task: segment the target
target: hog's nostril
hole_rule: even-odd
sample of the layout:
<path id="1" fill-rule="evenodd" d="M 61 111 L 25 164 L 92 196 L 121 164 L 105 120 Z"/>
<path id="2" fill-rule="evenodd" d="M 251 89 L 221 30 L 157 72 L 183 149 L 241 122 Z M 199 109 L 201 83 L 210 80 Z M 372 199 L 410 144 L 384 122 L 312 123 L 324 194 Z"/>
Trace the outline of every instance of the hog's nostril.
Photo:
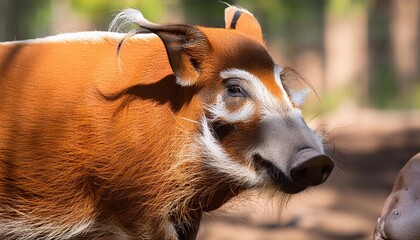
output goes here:
<path id="1" fill-rule="evenodd" d="M 314 186 L 318 185 L 326 181 L 332 171 L 334 167 L 334 164 L 330 158 L 327 155 L 321 154 L 299 162 L 294 166 L 292 168 L 290 172 L 290 176 L 293 181 L 298 185 L 303 187 Z"/>
<path id="2" fill-rule="evenodd" d="M 323 167 L 322 172 L 322 182 L 325 182 L 327 180 L 333 169 L 333 165 L 327 165 Z"/>
<path id="3" fill-rule="evenodd" d="M 308 173 L 308 169 L 306 168 L 301 168 L 297 170 L 292 169 L 292 177 L 293 181 L 295 179 L 302 179 L 307 177 Z"/>

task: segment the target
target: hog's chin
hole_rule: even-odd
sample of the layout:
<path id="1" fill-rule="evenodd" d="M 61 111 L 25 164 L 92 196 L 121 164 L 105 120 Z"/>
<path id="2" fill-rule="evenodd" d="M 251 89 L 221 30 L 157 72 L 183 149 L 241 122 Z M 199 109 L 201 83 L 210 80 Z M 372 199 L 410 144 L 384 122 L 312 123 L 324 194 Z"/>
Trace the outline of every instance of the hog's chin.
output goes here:
<path id="1" fill-rule="evenodd" d="M 301 192 L 306 189 L 306 187 L 302 187 L 292 183 L 290 184 L 284 183 L 281 187 L 282 192 L 289 194 L 295 194 Z"/>

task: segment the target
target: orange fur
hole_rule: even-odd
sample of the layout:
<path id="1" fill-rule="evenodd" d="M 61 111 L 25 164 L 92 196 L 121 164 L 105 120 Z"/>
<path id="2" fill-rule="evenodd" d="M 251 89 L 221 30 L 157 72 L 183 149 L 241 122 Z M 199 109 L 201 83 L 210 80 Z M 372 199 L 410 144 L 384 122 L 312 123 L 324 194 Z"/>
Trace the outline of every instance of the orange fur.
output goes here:
<path id="1" fill-rule="evenodd" d="M 259 23 L 246 11 L 239 20 L 236 30 L 196 27 L 185 25 L 157 25 L 146 22 L 139 23 L 161 37 L 144 38 L 136 36 L 125 39 L 117 56 L 117 48 L 123 36 L 112 33 L 88 33 L 94 37 L 63 40 L 50 38 L 32 41 L 0 43 L 0 236 L 15 239 L 59 239 L 119 236 L 124 239 L 194 239 L 202 212 L 216 209 L 240 192 L 251 187 L 205 164 L 204 148 L 196 142 L 203 132 L 201 122 L 208 106 L 225 87 L 219 74 L 223 70 L 235 68 L 244 69 L 259 78 L 273 96 L 281 100 L 284 94 L 274 80 L 273 69 L 275 65 L 264 45 Z M 260 116 L 255 112 L 249 122 L 235 124 L 236 131 L 227 131 L 220 135 L 220 144 L 237 163 L 247 165 L 243 158 L 252 143 Z M 236 101 L 229 106 L 232 112 L 242 108 L 244 102 Z M 14 230 L 13 224 L 23 224 L 27 229 Z M 235 7 L 227 9 L 227 19 L 231 18 Z"/>
<path id="2" fill-rule="evenodd" d="M 181 149 L 194 141 L 195 134 L 199 131 L 198 126 L 185 119 L 199 121 L 203 108 L 203 96 L 195 94 L 200 86 L 207 85 L 219 88 L 215 82 L 203 82 L 196 87 L 181 87 L 175 83 L 162 42 L 157 38 L 145 41 L 134 37 L 125 41 L 120 53 L 120 65 L 117 60 L 116 49 L 119 39 L 105 38 L 99 42 L 74 42 L 5 43 L 0 46 L 1 75 L 0 90 L 1 113 L 0 118 L 0 157 L 2 170 L 0 184 L 7 192 L 0 192 L 0 203 L 24 214 L 29 214 L 61 224 L 75 224 L 85 218 L 95 218 L 98 225 L 113 224 L 134 236 L 150 236 L 154 239 L 168 238 L 163 221 L 184 223 L 186 228 L 201 215 L 196 209 L 214 209 L 229 199 L 240 187 L 226 183 L 224 178 L 188 161 L 177 166 L 173 166 L 178 157 L 172 155 L 184 152 L 186 158 L 196 157 L 191 149 Z M 227 36 L 224 29 L 201 29 L 213 44 L 214 56 L 202 67 L 210 70 L 202 73 L 200 79 L 214 80 L 221 69 L 236 67 L 249 68 L 249 59 L 234 59 L 239 37 L 247 44 L 256 44 L 235 32 Z M 267 72 L 273 64 L 270 58 L 263 58 L 256 48 L 248 52 L 257 51 L 249 58 L 260 57 L 267 65 Z M 2 216 L 8 215 L 10 219 L 14 218 L 13 213 L 3 209 Z M 232 47 L 232 52 L 218 51 L 222 46 Z M 223 192 L 222 199 L 211 199 Z"/>

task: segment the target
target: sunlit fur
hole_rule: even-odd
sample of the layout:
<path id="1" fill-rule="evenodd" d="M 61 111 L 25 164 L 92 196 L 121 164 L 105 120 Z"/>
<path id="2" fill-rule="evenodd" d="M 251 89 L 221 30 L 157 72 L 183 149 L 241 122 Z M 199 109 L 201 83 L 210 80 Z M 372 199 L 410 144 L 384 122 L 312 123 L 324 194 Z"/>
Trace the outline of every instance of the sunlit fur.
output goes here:
<path id="1" fill-rule="evenodd" d="M 180 51 L 180 64 L 187 65 L 189 73 L 174 74 L 177 65 L 171 67 L 165 47 L 160 38 L 176 39 L 180 36 L 154 36 L 138 29 L 128 35 L 98 32 L 67 34 L 35 40 L 0 43 L 0 238 L 25 240 L 34 239 L 92 239 L 104 237 L 119 239 L 193 239 L 197 232 L 202 213 L 216 209 L 244 190 L 269 186 L 269 176 L 256 170 L 252 162 L 252 146 L 256 127 L 265 115 L 285 116 L 300 115 L 300 111 L 291 101 L 281 83 L 280 72 L 267 52 L 259 24 L 251 14 L 244 10 L 236 29 L 224 29 L 197 27 L 186 25 L 159 25 L 148 22 L 138 11 L 127 10 L 117 16 L 113 25 L 118 31 L 120 24 L 132 23 L 162 30 L 175 28 L 182 33 L 201 37 L 185 45 L 182 41 L 170 43 L 183 44 L 175 49 L 189 49 L 187 53 Z M 225 88 L 222 82 L 227 77 L 242 78 L 250 83 L 257 95 L 258 101 L 236 101 L 228 107 L 221 97 Z M 215 127 L 220 121 L 236 127 L 223 140 L 217 135 Z M 229 6 L 225 16 L 231 16 L 239 8 Z M 199 57 L 195 63 L 185 56 Z"/>

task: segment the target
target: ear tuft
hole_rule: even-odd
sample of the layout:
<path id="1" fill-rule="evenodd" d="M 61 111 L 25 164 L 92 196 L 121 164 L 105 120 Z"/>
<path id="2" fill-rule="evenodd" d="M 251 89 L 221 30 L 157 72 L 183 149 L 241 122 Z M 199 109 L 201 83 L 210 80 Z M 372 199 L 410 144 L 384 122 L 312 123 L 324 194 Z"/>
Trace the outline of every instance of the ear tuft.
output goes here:
<path id="1" fill-rule="evenodd" d="M 306 80 L 304 76 L 299 73 L 294 69 L 286 66 L 282 70 L 280 74 L 281 82 L 286 90 L 291 100 L 298 106 L 303 104 L 308 94 L 313 91 L 318 99 L 319 101 L 319 98 L 315 90 L 311 84 Z"/>
<path id="2" fill-rule="evenodd" d="M 250 12 L 245 9 L 235 6 L 230 6 L 225 9 L 225 28 L 230 29 L 234 29 L 243 33 L 252 38 L 256 40 L 262 44 L 265 45 L 264 43 L 261 26 L 255 17 Z"/>
<path id="3" fill-rule="evenodd" d="M 108 29 L 108 31 L 115 32 L 124 32 L 125 28 L 132 24 L 135 24 L 139 22 L 146 22 L 151 23 L 146 19 L 145 19 L 141 12 L 137 10 L 133 9 L 124 9 L 124 10 L 117 14 L 113 20 L 112 21 Z"/>
<path id="4" fill-rule="evenodd" d="M 298 106 L 302 105 L 304 102 L 307 96 L 310 91 L 310 89 L 308 88 L 304 88 L 300 90 L 291 90 L 289 94 L 292 101 Z"/>
<path id="5" fill-rule="evenodd" d="M 116 16 L 111 25 L 110 29 L 119 30 L 129 24 L 134 24 L 155 34 L 161 39 L 165 47 L 171 67 L 176 77 L 176 82 L 182 86 L 190 86 L 194 84 L 199 77 L 201 72 L 201 64 L 208 52 L 209 46 L 206 36 L 197 28 L 193 26 L 181 24 L 175 24 L 161 25 L 153 23 L 145 19 L 141 13 L 137 10 L 131 9 L 127 9 Z M 142 33 L 142 30 L 136 30 L 133 34 Z"/>

